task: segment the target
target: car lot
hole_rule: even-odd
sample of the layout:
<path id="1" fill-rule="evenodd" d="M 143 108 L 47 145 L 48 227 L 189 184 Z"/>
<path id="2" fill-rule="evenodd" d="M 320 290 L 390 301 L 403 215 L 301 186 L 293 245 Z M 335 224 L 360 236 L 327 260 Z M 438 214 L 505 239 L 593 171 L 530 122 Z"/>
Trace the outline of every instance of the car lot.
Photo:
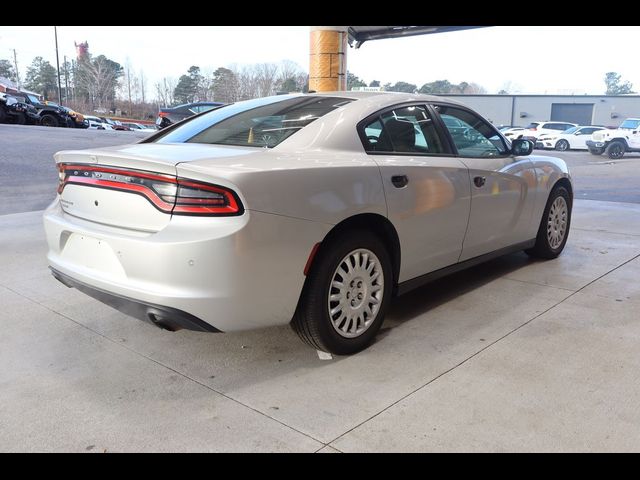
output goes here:
<path id="1" fill-rule="evenodd" d="M 72 129 L 55 129 L 33 126 L 0 125 L 0 193 L 4 200 L 0 205 L 0 215 L 44 209 L 54 197 L 57 183 L 57 176 L 52 157 L 55 152 L 65 149 L 88 148 L 138 142 L 149 134 L 130 131 L 103 131 Z M 560 157 L 568 163 L 574 177 L 576 198 L 634 203 L 640 203 L 640 154 L 627 154 L 622 159 L 613 161 L 604 156 L 594 156 L 585 151 L 558 152 L 551 150 L 535 150 L 533 154 L 550 155 Z"/>
<path id="2" fill-rule="evenodd" d="M 565 253 L 553 262 L 535 262 L 520 254 L 504 257 L 424 287 L 396 300 L 376 344 L 359 355 L 322 361 L 286 327 L 223 335 L 161 331 L 129 318 L 53 280 L 47 270 L 40 210 L 51 200 L 58 179 L 50 156 L 55 150 L 121 143 L 145 136 L 131 132 L 99 132 L 0 125 L 0 189 L 8 202 L 0 207 L 0 302 L 1 306 L 0 370 L 0 451 L 382 451 L 639 450 L 640 407 L 627 399 L 640 395 L 637 309 L 640 305 L 640 288 L 635 280 L 640 274 L 640 156 L 629 155 L 615 162 L 583 152 L 543 152 L 567 159 L 574 175 L 576 191 L 573 226 Z"/>

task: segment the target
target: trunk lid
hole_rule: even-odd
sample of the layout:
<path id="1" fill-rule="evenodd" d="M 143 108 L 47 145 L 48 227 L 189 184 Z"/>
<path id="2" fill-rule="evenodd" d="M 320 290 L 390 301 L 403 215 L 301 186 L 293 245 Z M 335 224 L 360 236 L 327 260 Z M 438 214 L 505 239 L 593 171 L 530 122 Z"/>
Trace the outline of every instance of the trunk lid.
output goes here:
<path id="1" fill-rule="evenodd" d="M 177 174 L 176 166 L 180 163 L 208 159 L 219 159 L 234 163 L 239 156 L 254 154 L 261 149 L 231 147 L 197 144 L 168 144 L 143 143 L 90 150 L 57 152 L 55 162 L 64 168 L 65 184 L 60 195 L 61 208 L 68 214 L 97 223 L 140 231 L 155 232 L 165 227 L 171 219 L 172 201 L 163 199 L 161 194 L 175 185 Z"/>

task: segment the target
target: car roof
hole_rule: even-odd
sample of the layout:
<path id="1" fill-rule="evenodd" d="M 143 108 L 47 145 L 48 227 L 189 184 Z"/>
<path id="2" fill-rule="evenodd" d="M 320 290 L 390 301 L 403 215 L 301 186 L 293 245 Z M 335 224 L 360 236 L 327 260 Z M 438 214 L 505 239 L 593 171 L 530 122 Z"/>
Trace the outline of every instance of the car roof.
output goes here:
<path id="1" fill-rule="evenodd" d="M 460 106 L 464 108 L 469 108 L 464 103 L 438 96 L 414 93 L 392 92 L 377 92 L 343 91 L 330 91 L 328 92 L 315 92 L 304 94 L 298 94 L 280 95 L 283 97 L 291 98 L 297 96 L 328 96 L 355 100 L 352 105 L 356 103 L 363 107 L 367 106 L 371 107 L 375 107 L 376 110 L 381 109 L 398 104 L 408 102 L 422 102 L 446 104 Z"/>

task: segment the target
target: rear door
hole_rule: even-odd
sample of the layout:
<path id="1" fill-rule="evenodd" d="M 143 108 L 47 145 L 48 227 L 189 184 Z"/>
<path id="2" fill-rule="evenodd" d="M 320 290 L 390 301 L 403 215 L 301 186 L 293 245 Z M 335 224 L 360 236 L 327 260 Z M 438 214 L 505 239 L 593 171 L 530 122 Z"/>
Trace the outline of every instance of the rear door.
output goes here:
<path id="1" fill-rule="evenodd" d="M 466 260 L 498 249 L 529 240 L 536 186 L 536 177 L 532 162 L 526 157 L 514 157 L 509 155 L 507 146 L 495 129 L 477 114 L 461 107 L 445 105 L 434 106 L 450 135 L 460 160 L 468 167 L 471 190 L 471 205 L 469 222 L 460 261 Z M 448 130 L 454 119 L 466 126 L 462 134 L 459 129 Z"/>
<path id="2" fill-rule="evenodd" d="M 457 262 L 461 252 L 470 209 L 470 187 L 468 171 L 464 164 L 454 156 L 447 141 L 443 141 L 441 132 L 435 125 L 432 112 L 423 104 L 405 104 L 383 110 L 365 119 L 358 127 L 366 151 L 379 164 L 388 208 L 388 216 L 396 228 L 401 246 L 401 267 L 399 281 L 408 280 Z"/>

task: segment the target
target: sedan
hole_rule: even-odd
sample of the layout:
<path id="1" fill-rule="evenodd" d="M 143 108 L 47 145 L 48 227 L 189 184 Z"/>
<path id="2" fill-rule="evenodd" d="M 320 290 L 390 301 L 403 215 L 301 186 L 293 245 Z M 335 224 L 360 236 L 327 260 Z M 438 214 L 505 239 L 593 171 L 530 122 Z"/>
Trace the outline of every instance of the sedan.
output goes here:
<path id="1" fill-rule="evenodd" d="M 564 151 L 572 149 L 576 149 L 587 150 L 586 141 L 590 139 L 593 132 L 601 130 L 606 130 L 606 127 L 598 126 L 579 126 L 570 128 L 564 132 L 550 133 L 544 134 L 539 137 L 536 142 L 535 147 L 543 149 L 551 148 L 560 151 Z"/>
<path id="2" fill-rule="evenodd" d="M 183 120 L 199 113 L 202 113 L 226 105 L 219 102 L 196 102 L 194 103 L 185 104 L 170 108 L 167 107 L 160 109 L 156 122 L 157 128 L 163 128 Z"/>
<path id="3" fill-rule="evenodd" d="M 236 331 L 289 323 L 312 348 L 336 354 L 353 354 L 372 344 L 393 297 L 447 274 L 520 249 L 535 257 L 553 259 L 563 251 L 570 227 L 573 191 L 569 170 L 560 158 L 531 156 L 533 143 L 519 139 L 508 142 L 487 120 L 461 104 L 438 97 L 400 93 L 336 92 L 274 96 L 241 102 L 201 114 L 130 145 L 56 153 L 59 176 L 58 196 L 44 214 L 49 266 L 56 279 L 126 313 L 167 330 L 189 329 L 206 332 Z"/>

